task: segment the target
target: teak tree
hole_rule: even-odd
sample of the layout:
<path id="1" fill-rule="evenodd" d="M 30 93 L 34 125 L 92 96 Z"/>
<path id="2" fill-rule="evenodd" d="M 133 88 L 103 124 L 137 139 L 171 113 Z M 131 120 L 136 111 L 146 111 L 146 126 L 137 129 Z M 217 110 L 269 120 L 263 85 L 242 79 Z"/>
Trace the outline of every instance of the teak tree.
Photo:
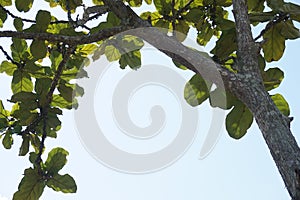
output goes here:
<path id="1" fill-rule="evenodd" d="M 195 75 L 187 84 L 183 94 L 190 105 L 196 106 L 208 99 L 212 107 L 219 107 L 227 110 L 231 109 L 226 118 L 226 129 L 231 137 L 238 139 L 244 136 L 254 119 L 258 125 L 290 195 L 293 200 L 300 200 L 300 150 L 290 129 L 291 118 L 288 104 L 281 94 L 270 95 L 268 91 L 278 87 L 284 76 L 282 71 L 278 68 L 265 69 L 266 62 L 278 61 L 284 53 L 286 40 L 300 38 L 299 30 L 294 26 L 294 22 L 300 22 L 300 6 L 279 0 L 208 0 L 93 0 L 93 6 L 86 6 L 82 0 L 45 0 L 50 3 L 49 10 L 39 10 L 34 19 L 21 18 L 23 12 L 28 12 L 36 3 L 32 0 L 0 0 L 0 37 L 12 41 L 10 51 L 0 45 L 0 50 L 6 58 L 0 65 L 0 72 L 12 76 L 11 87 L 13 94 L 9 101 L 12 105 L 12 110 L 6 110 L 0 100 L 0 128 L 3 148 L 10 149 L 16 136 L 22 138 L 19 156 L 28 155 L 33 167 L 25 169 L 24 176 L 13 198 L 15 200 L 38 200 L 46 186 L 56 191 L 72 193 L 77 189 L 74 179 L 68 174 L 62 175 L 58 173 L 66 163 L 68 152 L 61 147 L 51 150 L 45 162 L 41 157 L 45 148 L 45 142 L 48 137 L 55 138 L 62 124 L 57 115 L 62 115 L 62 110 L 77 107 L 76 97 L 83 95 L 83 88 L 69 81 L 79 78 L 86 77 L 87 73 L 81 68 L 90 54 L 95 59 L 104 54 L 109 61 L 119 61 L 120 67 L 124 68 L 128 66 L 134 70 L 141 66 L 141 50 L 144 40 L 172 59 L 177 67 L 194 71 Z M 186 39 L 174 31 L 187 35 L 190 29 L 196 29 L 198 34 L 194 36 L 199 45 L 206 45 L 212 38 L 216 38 L 215 46 L 208 55 L 183 45 L 182 41 Z M 144 4 L 154 4 L 156 11 L 137 14 L 132 8 Z M 51 8 L 59 6 L 66 12 L 67 20 L 60 20 L 51 12 Z M 141 28 L 128 37 L 118 40 L 113 36 L 124 31 Z M 261 33 L 254 39 L 251 27 L 260 24 Z M 12 19 L 15 30 L 5 30 L 7 17 Z M 127 53 L 124 45 L 134 45 L 136 50 Z M 44 66 L 43 58 L 49 58 L 51 62 L 50 66 Z M 210 68 L 212 60 L 217 69 L 217 74 Z M 227 17 L 231 9 L 233 13 L 233 20 Z M 226 105 L 217 100 L 226 97 Z M 12 5 L 18 10 L 19 14 L 11 11 Z M 212 84 L 216 84 L 216 89 L 211 91 Z M 106 16 L 106 20 L 101 20 L 102 15 Z M 166 46 L 174 52 L 167 51 Z M 95 26 L 90 25 L 92 20 Z"/>

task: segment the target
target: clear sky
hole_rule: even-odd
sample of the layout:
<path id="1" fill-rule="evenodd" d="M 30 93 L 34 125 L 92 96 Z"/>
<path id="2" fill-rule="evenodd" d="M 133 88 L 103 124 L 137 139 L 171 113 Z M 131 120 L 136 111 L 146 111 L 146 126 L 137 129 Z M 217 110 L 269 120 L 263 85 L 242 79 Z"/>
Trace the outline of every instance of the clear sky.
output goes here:
<path id="1" fill-rule="evenodd" d="M 47 152 L 53 147 L 61 146 L 69 151 L 68 163 L 61 173 L 70 173 L 77 182 L 78 190 L 76 194 L 64 194 L 55 192 L 50 189 L 46 189 L 41 199 L 46 200 L 90 199 L 129 200 L 163 200 L 167 199 L 180 200 L 186 199 L 191 200 L 205 199 L 214 200 L 239 200 L 268 199 L 281 200 L 290 198 L 260 132 L 254 123 L 245 137 L 237 141 L 228 136 L 223 125 L 220 137 L 214 149 L 205 159 L 199 159 L 199 154 L 211 123 L 213 110 L 206 103 L 197 108 L 199 118 L 197 130 L 193 141 L 184 154 L 173 164 L 152 173 L 142 174 L 134 174 L 119 172 L 96 160 L 97 155 L 88 152 L 85 143 L 81 138 L 86 134 L 96 130 L 91 130 L 88 124 L 86 128 L 86 133 L 79 132 L 76 124 L 83 123 L 75 120 L 73 111 L 64 112 L 62 119 L 62 127 L 57 139 L 47 139 Z M 112 117 L 111 99 L 116 86 L 120 81 L 130 70 L 120 70 L 116 64 L 102 66 L 108 70 L 99 78 L 93 95 L 94 101 L 94 110 L 98 123 L 107 139 L 115 146 L 128 152 L 138 154 L 159 151 L 164 148 L 176 138 L 181 122 L 182 108 L 180 104 L 182 97 L 176 92 L 172 92 L 171 87 L 164 87 L 158 84 L 141 85 L 129 99 L 128 107 L 130 119 L 139 126 L 144 127 L 152 123 L 149 116 L 151 108 L 155 105 L 161 105 L 166 115 L 166 121 L 159 135 L 143 140 L 133 138 L 122 133 Z M 289 103 L 294 120 L 292 124 L 292 130 L 295 136 L 299 141 L 300 123 L 300 106 L 298 102 L 300 98 L 297 81 L 299 72 L 298 64 L 300 40 L 287 42 L 286 52 L 280 62 L 272 63 L 268 67 L 279 66 L 285 73 L 285 78 L 281 86 L 271 93 L 282 93 Z M 11 199 L 13 194 L 16 190 L 25 168 L 31 167 L 27 157 L 17 157 L 20 141 L 16 140 L 11 150 L 0 149 L 0 199 Z M 171 70 L 186 80 L 193 76 L 191 72 L 179 70 L 172 66 L 169 59 L 156 52 L 152 47 L 142 51 L 144 67 L 160 66 Z M 11 93 L 9 89 L 10 79 L 1 74 L 0 99 L 4 101 L 9 98 Z M 92 114 L 82 117 L 88 121 L 93 117 Z M 97 67 L 99 63 L 93 62 L 90 67 Z M 183 89 L 184 84 L 178 81 Z M 2 43 L 6 39 L 0 39 Z M 85 103 L 84 97 L 81 101 Z"/>

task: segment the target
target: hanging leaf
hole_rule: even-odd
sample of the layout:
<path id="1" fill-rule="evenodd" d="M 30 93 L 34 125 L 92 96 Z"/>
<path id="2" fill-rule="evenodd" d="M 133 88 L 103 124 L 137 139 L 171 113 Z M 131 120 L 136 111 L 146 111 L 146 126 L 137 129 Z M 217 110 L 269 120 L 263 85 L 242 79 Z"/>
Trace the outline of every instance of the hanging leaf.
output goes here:
<path id="1" fill-rule="evenodd" d="M 226 128 L 230 136 L 235 139 L 239 139 L 243 137 L 246 133 L 247 131 L 250 127 L 253 121 L 253 116 L 252 114 L 246 106 L 242 103 L 237 103 L 227 116 L 226 119 Z"/>
<path id="2" fill-rule="evenodd" d="M 15 94 L 19 92 L 25 91 L 26 92 L 31 92 L 33 89 L 33 84 L 31 80 L 31 77 L 28 73 L 20 71 L 21 70 L 16 70 L 15 72 L 14 70 L 13 77 L 11 87 L 13 94 Z"/>
<path id="3" fill-rule="evenodd" d="M 285 48 L 285 38 L 282 34 L 281 36 L 281 31 L 283 27 L 283 23 L 279 23 L 274 25 L 268 30 L 267 30 L 263 36 L 264 40 L 266 41 L 263 46 L 264 58 L 265 58 L 267 62 L 278 61 L 282 56 L 284 52 Z"/>
<path id="4" fill-rule="evenodd" d="M 184 90 L 184 97 L 188 104 L 189 104 L 192 106 L 197 106 L 199 105 L 206 100 L 209 96 L 209 90 L 211 86 L 211 84 L 207 84 L 205 80 L 198 74 L 195 74 L 186 84 Z"/>
<path id="5" fill-rule="evenodd" d="M 15 4 L 18 11 L 23 12 L 27 12 L 31 9 L 33 2 L 33 0 L 15 0 Z"/>

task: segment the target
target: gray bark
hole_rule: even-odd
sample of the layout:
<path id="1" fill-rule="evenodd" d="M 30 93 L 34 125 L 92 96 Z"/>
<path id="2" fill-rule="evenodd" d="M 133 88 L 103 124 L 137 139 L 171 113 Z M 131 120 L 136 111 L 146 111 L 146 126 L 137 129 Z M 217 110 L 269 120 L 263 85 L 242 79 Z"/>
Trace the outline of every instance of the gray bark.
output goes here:
<path id="1" fill-rule="evenodd" d="M 284 116 L 277 108 L 264 87 L 258 64 L 258 58 L 259 46 L 254 42 L 248 17 L 246 0 L 233 0 L 234 16 L 235 16 L 238 46 L 237 57 L 238 55 L 237 63 L 238 73 L 234 74 L 216 64 L 218 70 L 221 75 L 226 88 L 228 89 L 246 105 L 251 111 L 260 129 L 278 169 L 282 177 L 288 191 L 292 199 L 296 200 L 300 200 L 300 149 L 290 129 L 290 119 Z M 202 56 L 187 48 L 178 42 L 162 34 L 157 31 L 153 31 L 150 39 L 148 34 L 140 34 L 138 35 L 158 49 L 162 51 L 172 58 L 194 71 L 201 74 L 218 85 L 224 85 L 219 82 L 217 77 L 210 73 L 208 61 Z M 129 23 L 137 27 L 149 27 L 149 24 L 141 19 L 128 7 L 124 5 L 121 1 L 115 0 L 103 0 L 106 5 L 121 19 L 129 19 Z M 176 49 L 184 54 L 172 54 L 164 50 L 161 45 L 167 45 L 173 49 Z M 181 57 L 177 55 L 190 55 L 187 57 Z M 154 38 L 160 38 L 159 42 Z"/>

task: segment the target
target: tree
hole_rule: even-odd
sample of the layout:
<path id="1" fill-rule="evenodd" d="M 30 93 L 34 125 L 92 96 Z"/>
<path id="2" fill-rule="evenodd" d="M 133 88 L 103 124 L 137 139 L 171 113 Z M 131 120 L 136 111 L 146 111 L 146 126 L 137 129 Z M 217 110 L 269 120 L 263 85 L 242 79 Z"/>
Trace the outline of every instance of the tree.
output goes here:
<path id="1" fill-rule="evenodd" d="M 4 30 L 6 18 L 12 18 L 15 31 L 0 30 L 0 37 L 12 38 L 11 53 L 0 46 L 0 49 L 7 59 L 1 63 L 0 71 L 12 77 L 11 87 L 13 94 L 9 101 L 13 106 L 11 111 L 6 110 L 0 101 L 0 127 L 3 146 L 7 149 L 12 148 L 14 137 L 21 137 L 23 141 L 18 155 L 23 156 L 28 154 L 32 167 L 25 169 L 24 176 L 13 199 L 38 199 L 46 186 L 56 191 L 75 192 L 77 188 L 74 179 L 68 174 L 62 175 L 58 173 L 66 163 L 68 152 L 61 147 L 51 150 L 45 162 L 41 157 L 45 148 L 45 142 L 48 137 L 55 137 L 61 125 L 58 115 L 62 115 L 62 109 L 70 109 L 78 107 L 76 97 L 83 95 L 83 88 L 76 84 L 71 84 L 71 80 L 87 76 L 86 72 L 81 67 L 88 55 L 93 54 L 95 58 L 104 54 L 109 61 L 119 61 L 121 67 L 139 68 L 141 61 L 140 50 L 143 45 L 138 45 L 142 39 L 173 59 L 176 66 L 189 69 L 196 73 L 186 86 L 184 94 L 188 103 L 195 107 L 206 100 L 210 101 L 211 106 L 230 110 L 226 118 L 226 129 L 231 137 L 238 139 L 244 136 L 254 119 L 258 125 L 290 195 L 292 199 L 300 199 L 300 150 L 290 129 L 289 105 L 280 94 L 271 95 L 267 92 L 278 87 L 283 78 L 283 72 L 278 68 L 265 69 L 266 62 L 278 61 L 284 53 L 286 40 L 300 38 L 299 30 L 294 26 L 294 22 L 300 22 L 300 6 L 280 0 L 203 0 L 139 0 L 93 0 L 93 6 L 84 7 L 82 14 L 74 20 L 74 14 L 83 4 L 82 0 L 45 0 L 53 7 L 60 6 L 67 14 L 69 20 L 59 20 L 51 11 L 39 10 L 34 20 L 22 18 L 11 12 L 12 0 L 1 0 L 0 5 L 0 24 Z M 215 47 L 207 55 L 183 45 L 184 36 L 175 32 L 179 31 L 186 35 L 191 28 L 198 30 L 197 41 L 200 45 L 205 45 L 215 36 L 217 40 Z M 121 39 L 122 44 L 113 36 L 130 29 L 158 27 L 130 33 L 136 51 L 127 52 L 124 47 L 125 39 Z M 33 0 L 16 0 L 14 5 L 19 12 L 28 12 L 33 4 Z M 140 7 L 143 3 L 154 4 L 156 12 L 147 11 L 137 16 L 132 7 Z M 98 25 L 89 28 L 88 22 L 107 13 L 106 21 L 100 21 Z M 261 32 L 255 39 L 252 35 L 251 27 L 260 24 Z M 228 19 L 228 9 L 233 8 L 234 20 Z M 52 66 L 43 66 L 44 58 L 49 58 Z M 212 69 L 210 55 L 219 74 Z M 214 83 L 217 88 L 211 92 L 211 88 Z M 29 153 L 30 145 L 35 149 Z M 227 104 L 218 101 L 223 98 Z M 172 48 L 174 52 L 167 51 Z M 118 52 L 123 52 L 121 57 Z"/>

